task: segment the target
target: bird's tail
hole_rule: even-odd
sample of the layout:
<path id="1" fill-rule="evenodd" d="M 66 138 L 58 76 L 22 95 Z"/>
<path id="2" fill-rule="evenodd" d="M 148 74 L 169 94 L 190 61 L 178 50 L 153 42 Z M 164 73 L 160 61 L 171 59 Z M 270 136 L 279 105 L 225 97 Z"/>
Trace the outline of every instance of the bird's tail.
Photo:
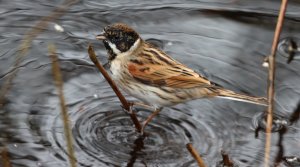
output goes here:
<path id="1" fill-rule="evenodd" d="M 224 89 L 220 89 L 219 92 L 219 93 L 218 97 L 239 101 L 250 103 L 261 105 L 267 106 L 268 104 L 267 99 L 263 97 L 256 97 L 240 94 L 234 92 L 229 90 Z"/>

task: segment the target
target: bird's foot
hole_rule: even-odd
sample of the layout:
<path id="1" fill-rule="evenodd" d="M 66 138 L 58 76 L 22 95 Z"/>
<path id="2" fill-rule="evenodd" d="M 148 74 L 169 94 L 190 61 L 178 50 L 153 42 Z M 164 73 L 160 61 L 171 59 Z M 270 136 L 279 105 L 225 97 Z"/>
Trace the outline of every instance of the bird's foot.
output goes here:
<path id="1" fill-rule="evenodd" d="M 145 128 L 153 118 L 157 115 L 158 115 L 158 114 L 162 109 L 163 108 L 160 108 L 156 109 L 152 114 L 151 112 L 151 116 L 150 114 L 145 121 L 143 121 L 141 128 L 141 134 L 144 135 L 145 135 L 145 131 L 144 133 Z"/>
<path id="2" fill-rule="evenodd" d="M 133 107 L 134 106 L 138 106 L 151 110 L 155 109 L 153 107 L 141 102 L 132 101 L 128 103 L 131 104 L 129 105 Z"/>

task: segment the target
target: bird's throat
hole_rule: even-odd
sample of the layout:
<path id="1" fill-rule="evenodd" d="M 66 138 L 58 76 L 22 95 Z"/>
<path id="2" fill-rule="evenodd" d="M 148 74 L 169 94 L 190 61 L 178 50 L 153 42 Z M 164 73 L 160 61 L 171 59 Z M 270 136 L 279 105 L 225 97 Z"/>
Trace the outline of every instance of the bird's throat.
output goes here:
<path id="1" fill-rule="evenodd" d="M 109 42 L 107 40 L 103 40 L 104 45 L 107 51 L 109 57 L 108 58 L 109 61 L 111 61 L 115 59 L 117 55 L 115 52 L 114 54 L 114 52 L 110 45 L 109 46 Z"/>

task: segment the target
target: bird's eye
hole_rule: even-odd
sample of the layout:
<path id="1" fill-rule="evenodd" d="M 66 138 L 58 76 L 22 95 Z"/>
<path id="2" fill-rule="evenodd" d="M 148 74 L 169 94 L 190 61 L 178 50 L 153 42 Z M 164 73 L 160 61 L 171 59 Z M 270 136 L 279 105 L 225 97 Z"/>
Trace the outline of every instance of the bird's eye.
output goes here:
<path id="1" fill-rule="evenodd" d="M 115 36 L 114 39 L 116 41 L 120 40 L 120 37 L 119 36 Z"/>

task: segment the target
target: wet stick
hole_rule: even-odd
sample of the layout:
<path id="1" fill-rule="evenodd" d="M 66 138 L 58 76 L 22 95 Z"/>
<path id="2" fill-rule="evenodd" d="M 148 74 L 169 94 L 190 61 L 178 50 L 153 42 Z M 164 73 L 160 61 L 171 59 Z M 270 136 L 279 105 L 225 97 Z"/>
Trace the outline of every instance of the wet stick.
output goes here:
<path id="1" fill-rule="evenodd" d="M 205 163 L 204 162 L 201 157 L 196 150 L 192 145 L 191 143 L 188 143 L 186 146 L 188 150 L 197 162 L 199 167 L 206 167 Z"/>
<path id="2" fill-rule="evenodd" d="M 56 54 L 56 50 L 54 45 L 49 45 L 48 47 L 49 53 L 52 63 L 52 68 L 55 85 L 57 89 L 60 102 L 61 112 L 62 118 L 64 125 L 64 132 L 66 140 L 69 157 L 69 159 L 71 167 L 76 167 L 76 162 L 74 150 L 73 146 L 73 142 L 71 130 L 69 125 L 69 121 L 68 114 L 63 91 L 63 83 L 62 76 L 61 74 L 57 56 Z"/>
<path id="3" fill-rule="evenodd" d="M 137 118 L 135 113 L 132 110 L 131 112 L 131 107 L 127 100 L 125 98 L 119 90 L 115 83 L 114 82 L 104 68 L 99 62 L 94 51 L 93 47 L 90 44 L 88 47 L 88 53 L 90 58 L 95 65 L 102 74 L 109 84 L 115 93 L 117 95 L 125 110 L 129 111 L 130 115 L 131 118 L 138 132 L 141 132 L 141 126 Z"/>
<path id="4" fill-rule="evenodd" d="M 132 157 L 128 160 L 130 161 L 128 162 L 126 167 L 134 167 L 134 163 L 135 163 L 138 157 L 140 151 L 141 152 L 143 148 L 144 150 L 144 138 L 145 140 L 144 136 L 141 136 L 135 140 L 134 143 L 133 150 L 129 153 L 131 156 Z M 145 166 L 147 166 L 146 163 Z"/>
<path id="5" fill-rule="evenodd" d="M 282 0 L 282 2 L 279 14 L 275 32 L 271 50 L 271 53 L 268 59 L 269 66 L 268 73 L 268 99 L 267 120 L 266 135 L 265 152 L 264 167 L 269 167 L 270 152 L 271 142 L 271 134 L 273 117 L 274 103 L 274 91 L 275 71 L 275 61 L 277 48 L 280 35 L 282 28 L 283 23 L 287 5 L 288 1 L 289 0 Z"/>

